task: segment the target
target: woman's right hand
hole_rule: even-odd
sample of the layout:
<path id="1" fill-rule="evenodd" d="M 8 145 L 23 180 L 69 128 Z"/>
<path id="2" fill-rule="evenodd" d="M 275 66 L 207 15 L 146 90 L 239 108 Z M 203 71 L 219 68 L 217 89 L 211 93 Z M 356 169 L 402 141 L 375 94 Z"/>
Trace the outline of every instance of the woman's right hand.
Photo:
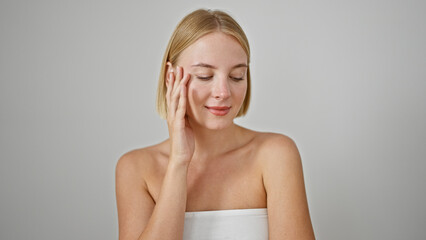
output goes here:
<path id="1" fill-rule="evenodd" d="M 186 115 L 187 99 L 187 84 L 190 78 L 190 74 L 184 74 L 182 67 L 177 66 L 176 71 L 176 76 L 173 71 L 169 71 L 166 97 L 167 105 L 167 121 L 170 138 L 170 144 L 171 148 L 170 155 L 170 161 L 176 161 L 180 164 L 181 163 L 189 165 L 195 149 L 195 142 L 193 132 L 190 126 Z"/>

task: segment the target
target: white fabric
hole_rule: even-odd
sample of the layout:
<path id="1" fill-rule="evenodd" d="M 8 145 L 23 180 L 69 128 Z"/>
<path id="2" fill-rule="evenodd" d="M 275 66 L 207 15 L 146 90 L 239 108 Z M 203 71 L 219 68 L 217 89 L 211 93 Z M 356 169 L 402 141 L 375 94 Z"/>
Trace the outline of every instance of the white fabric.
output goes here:
<path id="1" fill-rule="evenodd" d="M 268 219 L 267 208 L 258 208 L 256 209 L 244 209 L 222 210 L 209 211 L 187 212 L 185 214 L 184 231 L 183 240 L 262 240 L 268 240 Z"/>

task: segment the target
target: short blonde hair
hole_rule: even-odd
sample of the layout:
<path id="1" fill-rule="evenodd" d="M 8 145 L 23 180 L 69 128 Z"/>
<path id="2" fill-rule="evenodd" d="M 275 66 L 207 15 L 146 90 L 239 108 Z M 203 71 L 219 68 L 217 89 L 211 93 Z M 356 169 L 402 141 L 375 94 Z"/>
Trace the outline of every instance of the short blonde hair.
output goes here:
<path id="1" fill-rule="evenodd" d="M 166 94 L 167 90 L 166 83 L 166 69 L 167 62 L 171 62 L 171 64 L 176 65 L 180 53 L 200 38 L 205 35 L 212 32 L 219 31 L 234 37 L 240 44 L 247 56 L 247 63 L 249 66 L 250 60 L 250 50 L 248 40 L 240 25 L 229 15 L 223 11 L 200 9 L 195 11 L 194 11 L 183 18 L 177 26 L 170 39 L 162 61 L 158 86 L 157 93 L 157 110 L 160 116 L 165 119 L 167 115 L 167 111 Z M 250 101 L 251 86 L 250 82 L 250 69 L 248 66 L 247 73 L 247 90 L 245 98 L 239 111 L 237 117 L 245 115 L 248 109 Z"/>

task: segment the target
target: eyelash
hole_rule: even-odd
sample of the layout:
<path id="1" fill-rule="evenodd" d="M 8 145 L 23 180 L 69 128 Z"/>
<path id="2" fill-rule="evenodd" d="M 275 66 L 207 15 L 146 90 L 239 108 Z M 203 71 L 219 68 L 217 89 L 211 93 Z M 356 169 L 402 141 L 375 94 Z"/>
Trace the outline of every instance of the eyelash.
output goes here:
<path id="1" fill-rule="evenodd" d="M 197 76 L 197 78 L 201 80 L 206 80 L 204 81 L 209 80 L 213 77 L 212 76 L 208 77 L 203 77 Z M 241 81 L 244 79 L 242 78 L 229 77 L 235 81 Z"/>

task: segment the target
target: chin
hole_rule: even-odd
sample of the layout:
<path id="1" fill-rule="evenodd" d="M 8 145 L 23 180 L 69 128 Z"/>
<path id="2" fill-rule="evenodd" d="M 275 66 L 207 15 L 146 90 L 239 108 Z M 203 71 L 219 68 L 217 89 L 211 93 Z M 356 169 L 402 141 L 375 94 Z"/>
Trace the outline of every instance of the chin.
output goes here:
<path id="1" fill-rule="evenodd" d="M 220 130 L 225 129 L 232 126 L 234 124 L 233 119 L 228 118 L 214 119 L 215 118 L 199 119 L 189 117 L 190 124 L 195 124 L 199 126 L 200 127 L 206 128 L 210 130 Z"/>
<path id="2" fill-rule="evenodd" d="M 233 121 L 215 120 L 209 120 L 202 124 L 202 125 L 208 129 L 211 130 L 220 130 L 225 129 L 233 125 Z"/>

